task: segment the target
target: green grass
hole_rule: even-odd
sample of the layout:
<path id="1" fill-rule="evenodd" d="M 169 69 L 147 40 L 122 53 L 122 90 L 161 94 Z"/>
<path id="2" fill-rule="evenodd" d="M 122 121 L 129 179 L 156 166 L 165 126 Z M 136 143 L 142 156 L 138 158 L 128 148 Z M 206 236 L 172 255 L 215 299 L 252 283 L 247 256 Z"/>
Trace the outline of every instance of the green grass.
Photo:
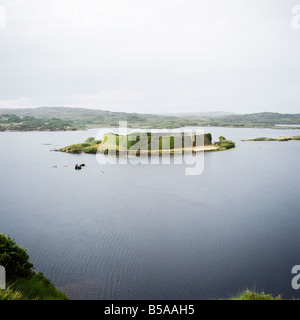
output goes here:
<path id="1" fill-rule="evenodd" d="M 260 293 L 246 289 L 242 292 L 235 296 L 230 298 L 229 300 L 283 300 L 281 296 L 280 295 L 274 296 L 271 294 L 266 294 L 263 292 Z"/>
<path id="2" fill-rule="evenodd" d="M 9 284 L 7 290 L 0 290 L 0 300 L 68 300 L 68 297 L 64 293 L 57 290 L 50 280 L 45 277 L 42 273 L 38 273 L 31 277 L 25 279 L 23 278 L 16 279 L 13 284 Z"/>
<path id="3" fill-rule="evenodd" d="M 8 288 L 5 290 L 0 290 L 0 300 L 68 300 L 68 297 L 62 292 L 57 290 L 50 280 L 46 278 L 40 272 L 31 277 L 26 279 L 22 278 L 17 279 L 14 283 L 8 285 Z"/>
<path id="4" fill-rule="evenodd" d="M 11 285 L 11 289 L 18 293 L 22 293 L 21 294 L 24 300 L 66 300 L 69 298 L 65 294 L 57 290 L 51 281 L 45 277 L 42 273 L 39 273 L 27 279 L 18 279 Z"/>
<path id="5" fill-rule="evenodd" d="M 1 290 L 0 288 L 0 301 L 3 300 L 25 300 L 21 292 L 19 291 L 14 290 L 10 288 L 5 289 L 7 290 Z"/>
<path id="6" fill-rule="evenodd" d="M 281 136 L 276 138 L 260 137 L 246 140 L 249 141 L 282 141 L 300 140 L 300 136 L 295 136 L 289 137 Z"/>
<path id="7" fill-rule="evenodd" d="M 86 142 L 82 143 L 70 145 L 66 147 L 60 149 L 59 151 L 72 153 L 77 154 L 79 154 L 83 152 L 87 153 L 96 154 L 97 152 L 97 150 L 100 144 L 100 141 L 92 140 L 93 141 L 89 140 L 90 138 L 86 140 L 86 141 Z M 90 141 L 91 142 L 87 142 L 87 141 Z"/>

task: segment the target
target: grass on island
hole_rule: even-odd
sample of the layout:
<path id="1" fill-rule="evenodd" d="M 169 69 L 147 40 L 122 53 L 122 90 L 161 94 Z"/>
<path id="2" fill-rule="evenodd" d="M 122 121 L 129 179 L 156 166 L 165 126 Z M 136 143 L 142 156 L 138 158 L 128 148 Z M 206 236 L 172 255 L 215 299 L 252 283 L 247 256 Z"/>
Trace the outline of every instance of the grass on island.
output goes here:
<path id="1" fill-rule="evenodd" d="M 43 275 L 43 273 L 35 273 L 33 266 L 29 261 L 29 256 L 26 249 L 24 249 L 17 245 L 15 241 L 8 236 L 0 233 L 0 265 L 5 267 L 6 271 L 6 275 L 7 289 L 0 290 L 0 300 L 68 300 L 68 297 L 64 293 L 57 290 L 52 282 Z"/>
<path id="2" fill-rule="evenodd" d="M 83 143 L 81 143 L 70 145 L 66 147 L 61 148 L 59 151 L 72 153 L 76 154 L 85 153 L 96 154 L 101 142 L 96 140 L 92 137 L 90 137 Z"/>
<path id="3" fill-rule="evenodd" d="M 136 154 L 143 151 L 150 153 L 151 151 L 151 133 L 143 132 L 134 132 L 126 136 L 122 136 L 114 133 L 106 133 L 103 137 L 102 141 L 96 140 L 92 137 L 88 138 L 85 142 L 71 145 L 59 149 L 59 151 L 77 154 L 83 153 L 94 154 L 98 152 L 106 154 L 110 151 L 115 151 L 117 155 L 122 151 L 127 151 L 131 150 L 136 151 Z M 219 137 L 219 141 L 212 143 L 212 137 L 210 133 L 206 133 L 204 136 L 204 146 L 211 146 L 216 148 L 209 149 L 206 151 L 221 151 L 233 148 L 235 147 L 235 143 L 230 140 L 227 140 L 224 136 Z M 169 146 L 169 150 L 171 153 L 176 150 L 181 152 L 184 151 L 184 146 L 177 149 L 177 138 L 171 135 L 160 137 L 158 143 L 158 149 L 153 151 L 162 151 L 164 146 Z"/>
<path id="4" fill-rule="evenodd" d="M 219 137 L 219 141 L 214 143 L 215 146 L 218 146 L 219 150 L 220 151 L 229 149 L 234 148 L 235 148 L 235 143 L 233 141 L 229 140 L 228 141 L 225 137 L 221 136 Z"/>
<path id="5" fill-rule="evenodd" d="M 300 140 L 300 136 L 295 136 L 289 137 L 281 136 L 277 138 L 260 137 L 246 140 L 249 141 L 283 141 L 281 142 L 295 140 Z"/>

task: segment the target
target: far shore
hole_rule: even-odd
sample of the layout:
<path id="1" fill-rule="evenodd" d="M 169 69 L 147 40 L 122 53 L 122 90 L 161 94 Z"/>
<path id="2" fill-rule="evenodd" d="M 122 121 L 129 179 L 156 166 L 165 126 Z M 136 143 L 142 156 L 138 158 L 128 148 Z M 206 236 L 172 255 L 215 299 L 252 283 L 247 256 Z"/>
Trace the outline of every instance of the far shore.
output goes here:
<path id="1" fill-rule="evenodd" d="M 282 136 L 275 138 L 261 137 L 245 140 L 246 141 L 275 141 L 282 142 L 295 140 L 296 141 L 300 140 L 300 136 L 293 136 L 291 137 Z"/>

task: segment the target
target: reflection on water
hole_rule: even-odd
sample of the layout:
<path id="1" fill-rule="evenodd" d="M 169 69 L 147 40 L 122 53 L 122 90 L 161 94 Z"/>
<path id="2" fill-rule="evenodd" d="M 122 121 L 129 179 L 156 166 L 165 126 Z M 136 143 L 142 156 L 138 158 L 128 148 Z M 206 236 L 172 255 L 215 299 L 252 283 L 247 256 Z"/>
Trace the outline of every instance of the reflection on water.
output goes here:
<path id="1" fill-rule="evenodd" d="M 55 145 L 59 147 L 80 142 L 91 136 L 96 136 L 97 130 L 78 132 L 33 132 L 21 133 L 5 132 L 0 134 L 0 143 L 2 148 L 0 177 L 1 195 L 0 232 L 10 234 L 21 245 L 27 248 L 37 271 L 41 271 L 73 299 L 198 299 L 227 297 L 241 289 L 253 287 L 288 297 L 299 297 L 299 293 L 291 288 L 291 267 L 300 263 L 300 236 L 299 170 L 300 142 L 242 142 L 241 140 L 263 136 L 271 137 L 300 135 L 297 130 L 207 128 L 206 132 L 212 132 L 215 141 L 220 135 L 237 142 L 237 148 L 229 151 L 205 154 L 205 165 L 203 174 L 196 176 L 185 176 L 185 165 L 99 165 L 93 155 L 74 155 L 50 151 Z M 83 170 L 74 171 L 75 163 L 87 165 Z"/>

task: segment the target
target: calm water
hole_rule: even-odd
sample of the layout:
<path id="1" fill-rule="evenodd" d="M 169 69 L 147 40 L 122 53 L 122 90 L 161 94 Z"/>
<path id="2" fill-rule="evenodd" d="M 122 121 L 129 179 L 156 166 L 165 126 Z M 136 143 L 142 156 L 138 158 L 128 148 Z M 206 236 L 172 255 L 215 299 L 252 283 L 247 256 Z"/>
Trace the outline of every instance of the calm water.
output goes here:
<path id="1" fill-rule="evenodd" d="M 300 292 L 291 289 L 291 267 L 300 263 L 300 173 L 299 169 L 300 141 L 278 142 L 241 142 L 241 140 L 261 136 L 300 135 L 299 130 L 208 128 L 215 140 L 222 135 L 237 142 L 237 148 L 229 151 L 205 154 L 205 168 L 203 174 L 198 176 L 185 176 L 185 165 L 111 165 L 99 166 L 94 155 L 73 155 L 49 151 L 56 145 L 61 146 L 79 142 L 96 134 L 97 130 L 78 132 L 60 132 L 0 133 L 1 156 L 0 185 L 0 232 L 9 234 L 22 246 L 28 248 L 32 263 L 72 299 L 196 299 L 225 298 L 247 287 L 290 297 L 300 298 Z M 86 167 L 80 171 L 73 170 L 76 163 L 86 163 Z"/>

